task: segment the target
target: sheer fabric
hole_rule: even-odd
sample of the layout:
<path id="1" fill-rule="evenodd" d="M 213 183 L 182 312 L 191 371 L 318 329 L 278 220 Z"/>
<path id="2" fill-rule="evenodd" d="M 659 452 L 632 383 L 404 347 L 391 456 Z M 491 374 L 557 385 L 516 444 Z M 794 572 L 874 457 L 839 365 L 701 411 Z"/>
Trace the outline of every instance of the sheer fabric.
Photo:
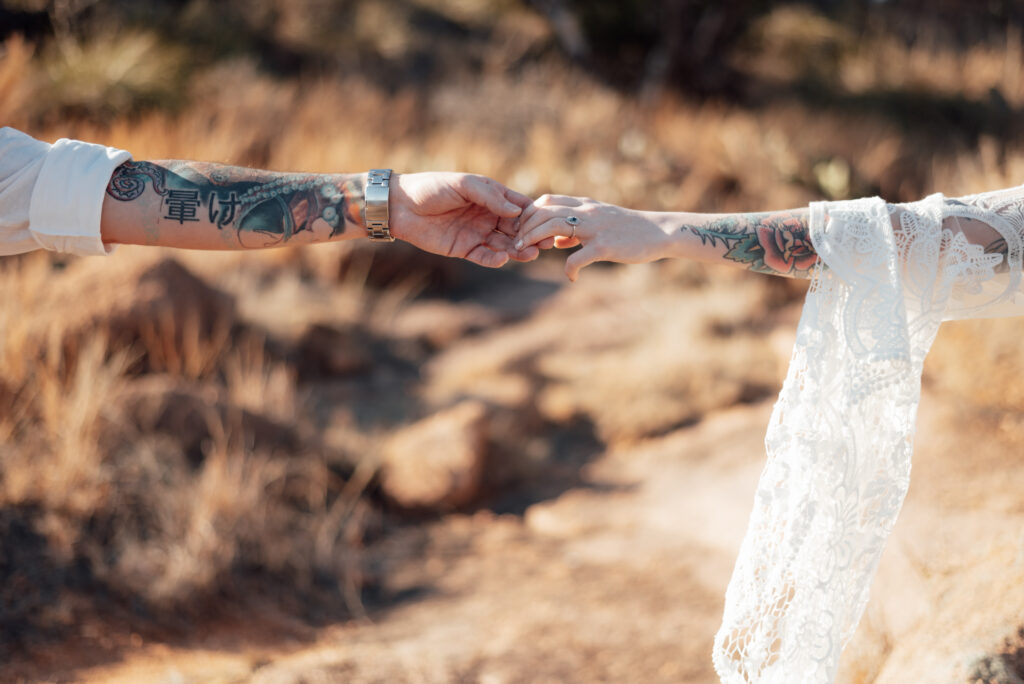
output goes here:
<path id="1" fill-rule="evenodd" d="M 715 639 L 713 660 L 723 682 L 832 682 L 842 649 L 853 633 L 867 603 L 872 578 L 907 491 L 923 361 L 943 319 L 1024 313 L 1024 301 L 1018 296 L 1024 231 L 1024 193 L 1017 189 L 957 199 L 935 195 L 914 204 L 888 205 L 878 198 L 811 204 L 811 239 L 820 257 L 804 307 L 788 374 L 774 409 L 766 437 L 767 461 L 760 479 L 749 524 L 727 592 L 723 623 Z"/>

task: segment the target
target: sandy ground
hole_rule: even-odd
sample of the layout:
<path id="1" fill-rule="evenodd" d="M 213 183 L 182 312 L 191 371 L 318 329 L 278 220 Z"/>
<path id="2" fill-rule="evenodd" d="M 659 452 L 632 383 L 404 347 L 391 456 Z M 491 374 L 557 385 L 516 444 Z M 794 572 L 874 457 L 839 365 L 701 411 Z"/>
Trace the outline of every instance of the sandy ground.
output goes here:
<path id="1" fill-rule="evenodd" d="M 387 591 L 407 598 L 361 622 L 324 629 L 303 643 L 269 648 L 248 641 L 244 634 L 260 631 L 259 623 L 206 635 L 196 648 L 140 644 L 125 654 L 123 662 L 56 675 L 53 679 L 99 682 L 484 682 L 716 682 L 709 654 L 732 564 L 745 526 L 745 506 L 720 506 L 721 501 L 750 501 L 762 463 L 761 443 L 771 400 L 719 412 L 697 424 L 620 452 L 611 452 L 586 468 L 584 483 L 554 500 L 532 505 L 522 517 L 485 513 L 451 517 L 426 528 L 413 528 L 388 543 L 423 549 L 389 577 Z M 845 655 L 840 682 L 963 681 L 1015 634 L 1024 612 L 1024 504 L 1016 495 L 1024 484 L 1024 462 L 1015 462 L 990 439 L 977 449 L 979 424 L 950 430 L 957 406 L 927 393 L 922 406 L 913 485 L 895 534 L 886 551 L 866 616 Z"/>
<path id="2" fill-rule="evenodd" d="M 202 622 L 188 638 L 106 634 L 103 626 L 83 627 L 80 640 L 47 646 L 13 676 L 25 681 L 198 683 L 405 682 L 714 682 L 710 654 L 726 588 L 764 459 L 763 438 L 778 382 L 789 358 L 799 301 L 771 306 L 773 292 L 752 281 L 723 279 L 666 290 L 661 283 L 692 274 L 639 268 L 594 273 L 585 287 L 560 290 L 552 302 L 490 333 L 467 334 L 453 322 L 455 342 L 422 370 L 424 399 L 482 395 L 520 417 L 528 408 L 570 425 L 582 415 L 594 419 L 585 438 L 567 442 L 573 450 L 592 451 L 533 474 L 534 503 L 443 516 L 395 527 L 367 549 L 369 564 L 379 563 L 365 619 L 317 628 L 271 610 Z M 1009 411 L 985 411 L 940 385 L 947 368 L 925 376 L 911 489 L 880 568 L 868 609 L 841 665 L 839 682 L 1019 682 L 1024 663 L 1024 459 L 1019 458 L 1024 422 Z M 387 324 L 400 331 L 423 306 L 426 320 L 439 321 L 437 304 L 416 303 Z M 449 313 L 473 306 L 506 313 L 509 305 L 483 300 L 446 306 Z M 548 276 L 524 282 L 550 289 Z M 557 435 L 540 435 L 556 449 Z M 526 424 L 512 423 L 518 437 Z"/>

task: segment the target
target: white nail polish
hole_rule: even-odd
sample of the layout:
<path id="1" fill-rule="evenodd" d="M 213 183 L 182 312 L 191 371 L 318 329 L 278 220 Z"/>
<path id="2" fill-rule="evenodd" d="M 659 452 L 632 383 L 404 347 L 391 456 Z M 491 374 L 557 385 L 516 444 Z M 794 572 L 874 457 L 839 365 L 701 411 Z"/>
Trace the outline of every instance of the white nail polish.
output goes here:
<path id="1" fill-rule="evenodd" d="M 523 241 L 521 240 L 517 240 L 515 244 L 516 249 L 518 250 L 522 250 L 523 248 Z"/>

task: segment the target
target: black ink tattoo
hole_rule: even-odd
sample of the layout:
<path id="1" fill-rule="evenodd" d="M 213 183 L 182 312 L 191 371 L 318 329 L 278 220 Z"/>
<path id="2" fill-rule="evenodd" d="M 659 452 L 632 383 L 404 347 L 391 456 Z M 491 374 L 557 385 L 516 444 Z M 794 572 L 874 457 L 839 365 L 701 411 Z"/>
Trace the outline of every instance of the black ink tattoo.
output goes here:
<path id="1" fill-rule="evenodd" d="M 230 229 L 241 246 L 251 248 L 284 244 L 298 235 L 307 234 L 306 242 L 329 239 L 345 232 L 346 228 L 359 221 L 360 201 L 363 190 L 359 178 L 308 174 L 282 174 L 209 163 L 172 161 L 163 163 L 127 162 L 116 169 L 105 191 L 119 201 L 128 202 L 143 196 L 148 181 L 154 192 L 161 197 L 160 218 L 180 224 L 206 222 L 218 230 Z M 145 229 L 150 242 L 158 244 L 160 227 L 155 223 Z"/>
<path id="2" fill-rule="evenodd" d="M 984 254 L 998 254 L 1002 255 L 1005 261 L 1008 255 L 1008 245 L 1006 240 L 1001 236 L 984 248 Z"/>
<path id="3" fill-rule="evenodd" d="M 330 230 L 329 238 L 344 231 L 349 202 L 345 192 L 332 180 L 319 176 L 286 175 L 248 188 L 238 199 L 240 210 L 236 226 L 240 240 L 245 244 L 246 233 L 258 234 L 271 241 L 267 244 L 282 243 L 303 232 L 312 231 L 315 223 L 321 220 Z"/>
<path id="4" fill-rule="evenodd" d="M 167 209 L 167 213 L 164 218 L 177 221 L 182 225 L 186 222 L 198 222 L 199 220 L 196 216 L 196 211 L 200 204 L 198 190 L 169 190 L 165 202 Z"/>
<path id="5" fill-rule="evenodd" d="M 211 192 L 208 197 L 209 219 L 210 223 L 216 225 L 218 229 L 229 224 L 234 220 L 237 208 L 241 204 L 236 192 L 232 191 L 225 196 L 215 192 Z"/>
<path id="6" fill-rule="evenodd" d="M 130 201 L 140 197 L 145 188 L 145 181 L 149 179 L 155 192 L 159 195 L 164 195 L 166 191 L 166 180 L 165 169 L 149 162 L 136 162 L 128 161 L 116 168 L 107 187 L 107 194 L 120 201 Z"/>
<path id="7" fill-rule="evenodd" d="M 1001 255 L 1002 259 L 994 268 L 995 273 L 1004 273 L 1010 271 L 1009 258 L 1009 247 L 1005 238 L 999 237 L 984 248 L 984 254 L 996 254 Z"/>

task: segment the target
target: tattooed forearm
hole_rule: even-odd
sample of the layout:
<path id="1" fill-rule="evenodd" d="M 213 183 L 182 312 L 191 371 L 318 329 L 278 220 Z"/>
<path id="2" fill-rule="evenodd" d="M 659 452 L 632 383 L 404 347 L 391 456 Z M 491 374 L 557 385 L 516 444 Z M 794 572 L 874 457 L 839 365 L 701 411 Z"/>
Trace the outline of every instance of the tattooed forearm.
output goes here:
<path id="1" fill-rule="evenodd" d="M 139 203 L 137 220 L 149 243 L 183 246 L 217 246 L 255 248 L 284 244 L 291 241 L 312 242 L 330 240 L 361 224 L 362 178 L 357 175 L 281 174 L 207 163 L 170 161 L 166 162 L 126 162 L 115 171 L 107 188 L 107 195 L 123 203 Z"/>
<path id="2" fill-rule="evenodd" d="M 107 187 L 107 194 L 121 201 L 130 201 L 139 197 L 145 189 L 146 180 L 150 180 L 154 192 L 163 196 L 166 192 L 164 169 L 149 162 L 135 162 L 129 161 L 116 168 Z"/>
<path id="3" fill-rule="evenodd" d="M 806 209 L 781 212 L 737 214 L 712 220 L 707 223 L 682 225 L 681 230 L 699 237 L 702 244 L 714 247 L 721 246 L 726 249 L 725 258 L 743 265 L 755 272 L 793 277 L 807 278 L 818 259 L 809 237 L 809 219 Z"/>

